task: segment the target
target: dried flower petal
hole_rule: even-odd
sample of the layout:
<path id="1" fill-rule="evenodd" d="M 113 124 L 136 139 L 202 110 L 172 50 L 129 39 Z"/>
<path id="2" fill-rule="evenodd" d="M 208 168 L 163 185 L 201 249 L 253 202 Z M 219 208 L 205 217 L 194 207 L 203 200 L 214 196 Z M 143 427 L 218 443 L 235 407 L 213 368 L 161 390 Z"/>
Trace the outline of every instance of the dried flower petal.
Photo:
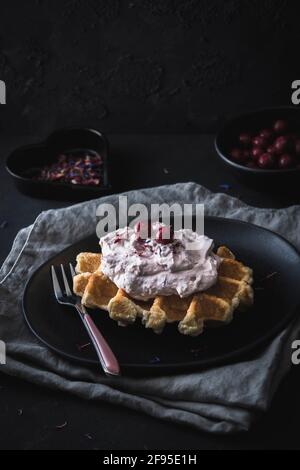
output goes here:
<path id="1" fill-rule="evenodd" d="M 37 179 L 44 181 L 51 181 L 69 183 L 76 185 L 94 185 L 92 186 L 100 185 L 103 168 L 103 161 L 101 156 L 96 153 L 90 153 L 79 151 L 71 153 L 58 155 L 57 161 L 52 164 L 41 169 Z"/>

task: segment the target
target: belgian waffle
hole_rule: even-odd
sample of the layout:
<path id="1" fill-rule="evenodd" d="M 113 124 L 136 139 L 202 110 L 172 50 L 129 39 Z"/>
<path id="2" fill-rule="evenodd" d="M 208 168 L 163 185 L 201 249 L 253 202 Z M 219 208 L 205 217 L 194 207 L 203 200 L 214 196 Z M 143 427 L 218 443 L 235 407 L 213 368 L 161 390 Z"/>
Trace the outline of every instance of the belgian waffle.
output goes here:
<path id="1" fill-rule="evenodd" d="M 244 310 L 253 303 L 252 270 L 236 260 L 234 255 L 226 246 L 218 248 L 217 253 L 221 260 L 216 284 L 205 291 L 194 294 L 186 298 L 181 298 L 177 295 L 165 296 L 158 296 L 148 301 L 139 301 L 130 297 L 124 290 L 119 288 L 101 272 L 101 255 L 93 253 L 81 253 L 77 256 L 76 275 L 73 280 L 73 289 L 76 294 L 82 297 L 82 304 L 90 308 L 98 308 L 108 311 L 110 317 L 121 325 L 126 326 L 135 322 L 137 318 L 141 319 L 145 327 L 151 329 L 157 333 L 161 333 L 167 323 L 178 322 L 178 331 L 185 335 L 196 336 L 202 333 L 204 326 L 224 325 L 231 321 L 235 310 Z"/>

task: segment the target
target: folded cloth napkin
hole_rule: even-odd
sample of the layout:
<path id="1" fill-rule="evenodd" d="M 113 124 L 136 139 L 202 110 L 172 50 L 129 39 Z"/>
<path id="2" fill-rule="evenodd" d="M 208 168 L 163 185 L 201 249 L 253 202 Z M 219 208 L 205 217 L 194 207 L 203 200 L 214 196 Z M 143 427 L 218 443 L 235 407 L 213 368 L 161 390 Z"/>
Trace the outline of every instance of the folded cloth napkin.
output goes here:
<path id="1" fill-rule="evenodd" d="M 291 344 L 299 330 L 299 322 L 295 322 L 271 342 L 255 359 L 199 372 L 160 377 L 142 378 L 123 377 L 119 378 L 109 378 L 101 375 L 95 371 L 67 361 L 49 350 L 33 336 L 24 322 L 21 310 L 21 301 L 25 283 L 31 274 L 46 260 L 71 244 L 95 231 L 96 219 L 96 207 L 101 203 L 111 203 L 117 206 L 118 196 L 114 195 L 61 209 L 42 212 L 30 227 L 22 229 L 16 237 L 11 250 L 0 271 L 0 338 L 7 343 L 7 364 L 0 366 L 0 371 L 49 387 L 71 392 L 83 398 L 101 400 L 126 406 L 172 422 L 188 424 L 197 429 L 217 433 L 226 433 L 247 430 L 255 418 L 269 407 L 272 397 L 282 377 L 289 369 L 291 362 Z M 185 183 L 134 191 L 127 193 L 129 205 L 136 202 L 145 204 L 166 202 L 195 203 L 205 203 L 205 214 L 245 220 L 272 229 L 289 239 L 296 247 L 300 248 L 300 205 L 278 210 L 252 208 L 237 199 L 221 194 L 214 194 L 196 183 Z"/>

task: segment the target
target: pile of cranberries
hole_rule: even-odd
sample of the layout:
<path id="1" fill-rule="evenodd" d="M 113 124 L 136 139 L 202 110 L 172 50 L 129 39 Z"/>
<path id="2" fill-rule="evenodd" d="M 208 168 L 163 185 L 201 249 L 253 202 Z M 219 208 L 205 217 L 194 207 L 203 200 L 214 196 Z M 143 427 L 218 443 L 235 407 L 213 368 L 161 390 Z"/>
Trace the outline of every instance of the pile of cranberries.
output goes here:
<path id="1" fill-rule="evenodd" d="M 279 169 L 300 168 L 300 134 L 294 133 L 289 124 L 286 120 L 277 120 L 270 127 L 262 128 L 255 133 L 247 132 L 241 133 L 238 138 L 238 145 L 229 152 L 230 159 L 235 162 L 250 168 L 267 169 Z"/>

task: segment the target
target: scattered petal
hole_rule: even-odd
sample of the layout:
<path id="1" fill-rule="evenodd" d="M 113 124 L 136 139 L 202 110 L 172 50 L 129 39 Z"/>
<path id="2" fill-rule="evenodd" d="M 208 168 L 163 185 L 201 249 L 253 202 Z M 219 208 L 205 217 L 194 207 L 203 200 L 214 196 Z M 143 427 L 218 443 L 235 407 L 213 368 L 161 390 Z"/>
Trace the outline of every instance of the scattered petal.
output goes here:
<path id="1" fill-rule="evenodd" d="M 195 357 L 198 357 L 199 355 L 204 353 L 207 348 L 205 345 L 203 345 L 197 348 L 194 348 L 190 350 L 191 354 Z"/>
<path id="2" fill-rule="evenodd" d="M 161 361 L 159 357 L 155 356 L 153 358 L 149 360 L 149 363 L 152 364 L 160 363 Z"/>
<path id="3" fill-rule="evenodd" d="M 92 344 L 89 342 L 81 345 L 77 345 L 77 347 L 80 351 L 86 348 Z"/>
<path id="4" fill-rule="evenodd" d="M 277 275 L 278 275 L 278 272 L 274 272 L 266 276 L 262 279 L 261 278 L 260 282 L 263 282 L 272 278 Z"/>
<path id="5" fill-rule="evenodd" d="M 67 422 L 66 420 L 65 422 L 59 425 L 54 426 L 57 428 L 55 429 L 62 429 L 66 427 L 68 423 Z"/>
<path id="6" fill-rule="evenodd" d="M 5 219 L 4 221 L 0 222 L 0 229 L 3 229 L 7 227 L 8 223 Z"/>
<path id="7" fill-rule="evenodd" d="M 229 184 L 225 183 L 221 184 L 220 183 L 219 188 L 222 190 L 227 191 L 231 189 L 231 186 Z"/>

